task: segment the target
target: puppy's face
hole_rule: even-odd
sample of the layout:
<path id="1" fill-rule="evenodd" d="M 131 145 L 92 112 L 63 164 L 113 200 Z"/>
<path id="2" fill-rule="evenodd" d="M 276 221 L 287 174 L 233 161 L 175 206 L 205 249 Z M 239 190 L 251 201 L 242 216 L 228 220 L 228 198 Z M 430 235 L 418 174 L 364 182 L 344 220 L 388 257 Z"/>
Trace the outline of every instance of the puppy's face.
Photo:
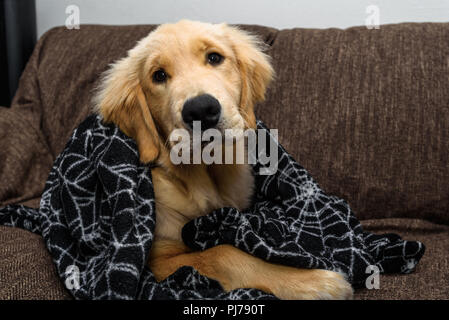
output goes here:
<path id="1" fill-rule="evenodd" d="M 225 27 L 217 25 L 183 22 L 173 25 L 164 25 L 151 34 L 147 42 L 149 49 L 148 55 L 144 67 L 144 79 L 149 107 L 156 123 L 163 129 L 165 136 L 177 128 L 192 128 L 193 121 L 200 121 L 203 129 L 211 128 L 224 129 L 244 129 L 246 125 L 240 106 L 242 90 L 242 76 L 239 70 L 239 64 L 231 40 L 226 35 Z"/>
<path id="2" fill-rule="evenodd" d="M 182 21 L 175 24 L 162 25 L 139 42 L 137 46 L 128 52 L 128 57 L 116 63 L 107 74 L 97 97 L 97 105 L 105 120 L 115 122 L 123 131 L 137 140 L 142 162 L 152 161 L 159 153 L 160 145 L 167 145 L 168 137 L 173 130 L 182 128 L 191 129 L 194 121 L 200 121 L 202 130 L 213 128 L 221 130 L 255 128 L 254 104 L 264 98 L 266 87 L 274 74 L 267 57 L 260 49 L 260 42 L 253 36 L 225 24 L 216 25 L 189 21 Z"/>

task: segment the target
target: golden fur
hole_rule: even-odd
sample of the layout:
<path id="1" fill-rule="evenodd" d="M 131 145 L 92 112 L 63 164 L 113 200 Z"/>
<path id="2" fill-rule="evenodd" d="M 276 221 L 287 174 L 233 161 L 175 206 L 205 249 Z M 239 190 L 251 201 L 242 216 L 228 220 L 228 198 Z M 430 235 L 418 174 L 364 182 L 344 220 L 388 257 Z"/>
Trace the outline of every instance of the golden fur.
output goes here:
<path id="1" fill-rule="evenodd" d="M 156 204 L 156 225 L 155 240 L 150 253 L 149 265 L 158 280 L 162 280 L 183 265 L 193 266 L 202 274 L 218 280 L 226 290 L 244 287 L 258 288 L 286 299 L 347 298 L 352 297 L 352 289 L 340 274 L 322 270 L 306 270 L 277 265 L 265 262 L 229 245 L 222 245 L 200 252 L 192 252 L 182 243 L 181 230 L 184 224 L 193 218 L 210 213 L 215 209 L 228 206 L 244 209 L 249 205 L 253 190 L 254 180 L 250 166 L 246 164 L 208 165 L 204 164 L 174 165 L 170 160 L 169 153 L 172 146 L 168 138 L 173 129 L 184 128 L 181 112 L 184 103 L 187 99 L 203 94 L 211 94 L 221 103 L 222 116 L 217 128 L 222 130 L 256 128 L 254 105 L 264 99 L 266 89 L 274 74 L 268 56 L 261 51 L 262 45 L 257 38 L 234 27 L 223 24 L 216 25 L 183 20 L 177 23 L 162 25 L 139 42 L 136 47 L 128 52 L 128 56 L 114 64 L 106 74 L 96 96 L 95 104 L 104 121 L 116 123 L 123 132 L 137 141 L 141 162 L 157 164 L 152 172 Z M 207 64 L 206 55 L 215 51 L 225 58 L 218 66 Z M 163 68 L 169 76 L 165 83 L 152 82 L 152 73 Z"/>

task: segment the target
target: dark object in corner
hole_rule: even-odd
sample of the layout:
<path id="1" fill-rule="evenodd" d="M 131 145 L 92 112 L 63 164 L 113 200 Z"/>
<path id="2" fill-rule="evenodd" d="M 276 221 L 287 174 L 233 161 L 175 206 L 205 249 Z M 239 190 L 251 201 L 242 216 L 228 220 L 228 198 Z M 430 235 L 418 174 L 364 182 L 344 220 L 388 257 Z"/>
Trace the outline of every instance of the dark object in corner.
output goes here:
<path id="1" fill-rule="evenodd" d="M 0 73 L 0 106 L 9 106 L 17 88 L 19 79 L 36 42 L 36 13 L 35 0 L 0 0 Z"/>

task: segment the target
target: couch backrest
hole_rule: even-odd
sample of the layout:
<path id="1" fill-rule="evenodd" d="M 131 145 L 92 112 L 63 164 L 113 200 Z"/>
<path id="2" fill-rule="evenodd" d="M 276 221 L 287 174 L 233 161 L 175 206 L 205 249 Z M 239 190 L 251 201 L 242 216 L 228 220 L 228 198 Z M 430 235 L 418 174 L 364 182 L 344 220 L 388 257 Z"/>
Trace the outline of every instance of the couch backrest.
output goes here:
<path id="1" fill-rule="evenodd" d="M 425 217 L 437 221 L 449 221 L 449 23 L 441 24 L 411 24 L 385 25 L 378 30 L 361 27 L 346 29 L 309 30 L 299 29 L 279 31 L 273 43 L 271 52 L 278 78 L 268 95 L 268 100 L 259 108 L 260 116 L 269 115 L 269 126 L 279 128 L 280 140 L 299 162 L 309 170 L 325 190 L 348 199 L 358 216 L 365 218 L 388 217 Z"/>
<path id="2" fill-rule="evenodd" d="M 346 198 L 359 218 L 400 217 L 425 217 L 434 221 L 449 221 L 449 23 L 382 25 L 379 30 L 369 30 L 364 27 L 345 29 L 296 29 L 279 31 L 271 28 L 252 26 L 242 27 L 260 35 L 269 46 L 277 78 L 268 91 L 267 101 L 258 106 L 257 115 L 271 127 L 279 129 L 280 142 L 316 179 L 327 192 Z M 80 30 L 68 30 L 62 27 L 50 30 L 39 41 L 23 75 L 12 108 L 25 104 L 33 108 L 38 125 L 42 128 L 54 157 L 62 150 L 71 132 L 91 111 L 90 101 L 99 76 L 110 63 L 123 56 L 141 38 L 153 30 L 154 26 L 93 26 L 83 25 Z"/>

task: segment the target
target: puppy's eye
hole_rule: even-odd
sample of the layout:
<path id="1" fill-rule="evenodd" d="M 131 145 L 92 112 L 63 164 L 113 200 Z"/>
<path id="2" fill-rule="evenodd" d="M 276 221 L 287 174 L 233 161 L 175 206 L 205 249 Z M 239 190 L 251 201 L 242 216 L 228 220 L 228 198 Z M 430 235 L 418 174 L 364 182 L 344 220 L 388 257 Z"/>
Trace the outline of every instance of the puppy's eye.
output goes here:
<path id="1" fill-rule="evenodd" d="M 159 69 L 153 73 L 153 81 L 157 83 L 162 83 L 166 81 L 168 77 L 167 73 L 163 69 Z"/>
<path id="2" fill-rule="evenodd" d="M 217 65 L 221 63 L 224 59 L 224 57 L 218 53 L 214 52 L 213 53 L 209 53 L 207 56 L 207 60 L 209 64 L 213 65 Z"/>

